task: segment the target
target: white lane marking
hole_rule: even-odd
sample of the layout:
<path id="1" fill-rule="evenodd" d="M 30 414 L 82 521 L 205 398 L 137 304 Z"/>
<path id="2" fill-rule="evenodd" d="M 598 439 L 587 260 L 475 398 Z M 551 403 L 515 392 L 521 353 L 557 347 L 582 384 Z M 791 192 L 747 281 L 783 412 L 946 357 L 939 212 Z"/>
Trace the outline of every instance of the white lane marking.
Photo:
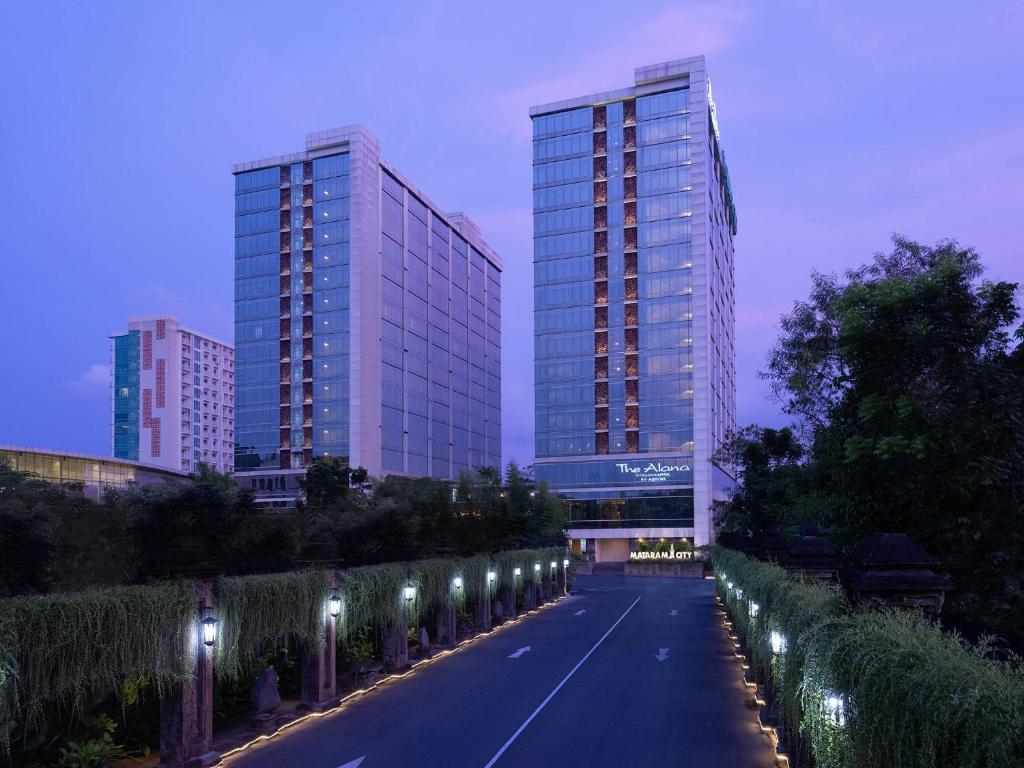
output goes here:
<path id="1" fill-rule="evenodd" d="M 660 648 L 658 654 L 654 657 L 660 662 L 662 662 L 668 658 L 668 654 L 669 648 Z"/>
<path id="2" fill-rule="evenodd" d="M 531 646 L 527 646 L 520 648 L 512 654 L 507 657 L 511 659 L 516 659 L 520 658 L 523 654 L 531 651 L 532 650 Z"/>
<path id="3" fill-rule="evenodd" d="M 348 762 L 338 767 L 339 768 L 358 768 L 364 760 L 366 756 L 365 755 L 354 760 Z"/>
<path id="4" fill-rule="evenodd" d="M 575 616 L 579 616 L 584 614 L 586 613 L 586 609 L 581 609 L 575 613 Z"/>
<path id="5" fill-rule="evenodd" d="M 678 610 L 672 610 L 670 613 L 671 616 L 677 616 L 678 614 Z"/>
<path id="6" fill-rule="evenodd" d="M 483 768 L 492 768 L 495 764 L 521 734 L 532 721 L 575 673 L 597 649 L 641 599 L 642 595 L 636 599 L 607 631 L 581 659 L 547 696 L 534 711 L 519 727 Z"/>

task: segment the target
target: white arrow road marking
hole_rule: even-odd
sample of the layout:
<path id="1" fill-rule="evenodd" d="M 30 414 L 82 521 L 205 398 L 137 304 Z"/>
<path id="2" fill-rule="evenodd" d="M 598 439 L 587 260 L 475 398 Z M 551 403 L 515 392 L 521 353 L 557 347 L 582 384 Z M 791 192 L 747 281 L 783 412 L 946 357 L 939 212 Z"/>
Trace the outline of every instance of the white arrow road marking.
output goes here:
<path id="1" fill-rule="evenodd" d="M 656 656 L 656 659 L 660 662 L 662 662 L 668 658 L 668 654 L 669 648 L 660 648 L 659 652 Z"/>
<path id="2" fill-rule="evenodd" d="M 584 614 L 586 613 L 586 609 L 581 609 L 575 613 L 575 616 L 579 616 Z"/>
<path id="3" fill-rule="evenodd" d="M 512 654 L 507 657 L 513 659 L 517 659 L 526 653 L 532 650 L 531 646 L 527 646 L 520 648 Z"/>
<path id="4" fill-rule="evenodd" d="M 670 613 L 671 616 L 677 616 L 678 614 L 678 610 L 672 610 Z"/>
<path id="5" fill-rule="evenodd" d="M 609 629 L 577 663 L 561 681 L 547 696 L 528 718 L 518 728 L 483 768 L 492 768 L 501 757 L 542 710 L 574 674 L 579 669 L 604 641 L 625 618 L 628 614 L 643 597 L 639 595 L 635 600 Z"/>
<path id="6" fill-rule="evenodd" d="M 337 768 L 358 768 L 364 760 L 366 756 L 365 755 L 352 761 L 345 763 Z"/>

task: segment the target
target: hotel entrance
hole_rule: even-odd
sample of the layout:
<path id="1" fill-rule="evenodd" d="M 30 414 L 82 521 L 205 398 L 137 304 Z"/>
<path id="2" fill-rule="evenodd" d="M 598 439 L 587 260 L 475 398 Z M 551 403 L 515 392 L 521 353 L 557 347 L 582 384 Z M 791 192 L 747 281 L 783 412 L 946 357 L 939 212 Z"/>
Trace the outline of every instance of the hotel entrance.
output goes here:
<path id="1" fill-rule="evenodd" d="M 676 553 L 693 551 L 692 531 L 683 530 L 664 531 L 667 535 L 639 536 L 628 538 L 617 536 L 600 535 L 593 537 L 577 538 L 573 536 L 571 540 L 571 550 L 599 563 L 627 562 L 632 559 L 648 560 L 674 559 Z M 611 532 L 601 531 L 601 535 Z M 570 531 L 571 537 L 574 532 Z"/>

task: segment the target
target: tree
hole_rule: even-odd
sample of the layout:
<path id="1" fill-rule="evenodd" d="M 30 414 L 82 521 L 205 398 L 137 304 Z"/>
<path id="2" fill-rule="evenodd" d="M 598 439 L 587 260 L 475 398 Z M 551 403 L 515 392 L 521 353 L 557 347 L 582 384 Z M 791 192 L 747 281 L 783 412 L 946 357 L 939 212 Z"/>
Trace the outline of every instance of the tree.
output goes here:
<path id="1" fill-rule="evenodd" d="M 971 617 L 984 618 L 1024 634 L 1024 621 L 1013 607 L 1024 586 L 1024 530 L 1021 525 L 1021 507 L 1024 502 L 1024 355 L 1014 283 L 981 281 L 982 267 L 977 252 L 949 240 L 930 248 L 897 236 L 891 254 L 878 254 L 871 263 L 846 273 L 845 279 L 815 274 L 810 298 L 782 319 L 781 336 L 770 356 L 766 377 L 788 413 L 798 417 L 811 442 L 807 472 L 816 491 L 821 520 L 844 543 L 878 531 L 907 531 L 943 560 L 955 582 L 954 604 Z"/>
<path id="2" fill-rule="evenodd" d="M 751 425 L 733 434 L 715 456 L 717 462 L 735 468 L 737 489 L 727 501 L 715 503 L 716 525 L 723 531 L 749 531 L 762 530 L 776 525 L 799 524 L 801 495 L 806 493 L 806 468 L 802 461 L 805 454 L 804 448 L 791 428 L 774 429 Z"/>

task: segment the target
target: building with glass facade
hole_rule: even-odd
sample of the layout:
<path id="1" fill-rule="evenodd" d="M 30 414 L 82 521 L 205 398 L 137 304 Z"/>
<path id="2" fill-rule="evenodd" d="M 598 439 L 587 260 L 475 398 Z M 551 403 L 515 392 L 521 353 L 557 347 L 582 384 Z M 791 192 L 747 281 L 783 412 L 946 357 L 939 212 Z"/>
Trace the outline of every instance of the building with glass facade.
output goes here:
<path id="1" fill-rule="evenodd" d="M 317 456 L 335 456 L 376 476 L 391 474 L 456 479 L 461 471 L 500 464 L 501 261 L 483 240 L 477 227 L 462 213 L 444 213 L 380 155 L 378 141 L 360 125 L 308 134 L 304 152 L 234 165 L 235 189 L 236 338 L 238 381 L 236 468 L 244 485 L 251 485 L 260 501 L 295 498 L 297 478 Z"/>
<path id="2" fill-rule="evenodd" d="M 682 539 L 699 546 L 713 540 L 710 506 L 731 485 L 731 477 L 711 459 L 735 421 L 733 237 L 736 233 L 736 213 L 703 56 L 636 69 L 634 86 L 532 107 L 534 204 L 536 475 L 568 498 L 573 548 L 594 550 L 598 560 L 625 560 L 630 551 Z"/>
<path id="3" fill-rule="evenodd" d="M 127 332 L 112 336 L 111 363 L 112 387 L 112 455 L 117 458 L 159 466 L 187 473 L 194 472 L 201 462 L 221 472 L 232 472 L 234 467 L 234 350 L 232 346 L 182 327 L 174 315 L 130 318 Z"/>
<path id="4" fill-rule="evenodd" d="M 74 453 L 43 450 L 25 447 L 0 445 L 0 461 L 17 471 L 32 473 L 38 479 L 71 490 L 78 490 L 87 498 L 98 502 L 107 488 L 120 489 L 168 482 L 181 483 L 189 482 L 188 474 L 145 463 Z"/>

